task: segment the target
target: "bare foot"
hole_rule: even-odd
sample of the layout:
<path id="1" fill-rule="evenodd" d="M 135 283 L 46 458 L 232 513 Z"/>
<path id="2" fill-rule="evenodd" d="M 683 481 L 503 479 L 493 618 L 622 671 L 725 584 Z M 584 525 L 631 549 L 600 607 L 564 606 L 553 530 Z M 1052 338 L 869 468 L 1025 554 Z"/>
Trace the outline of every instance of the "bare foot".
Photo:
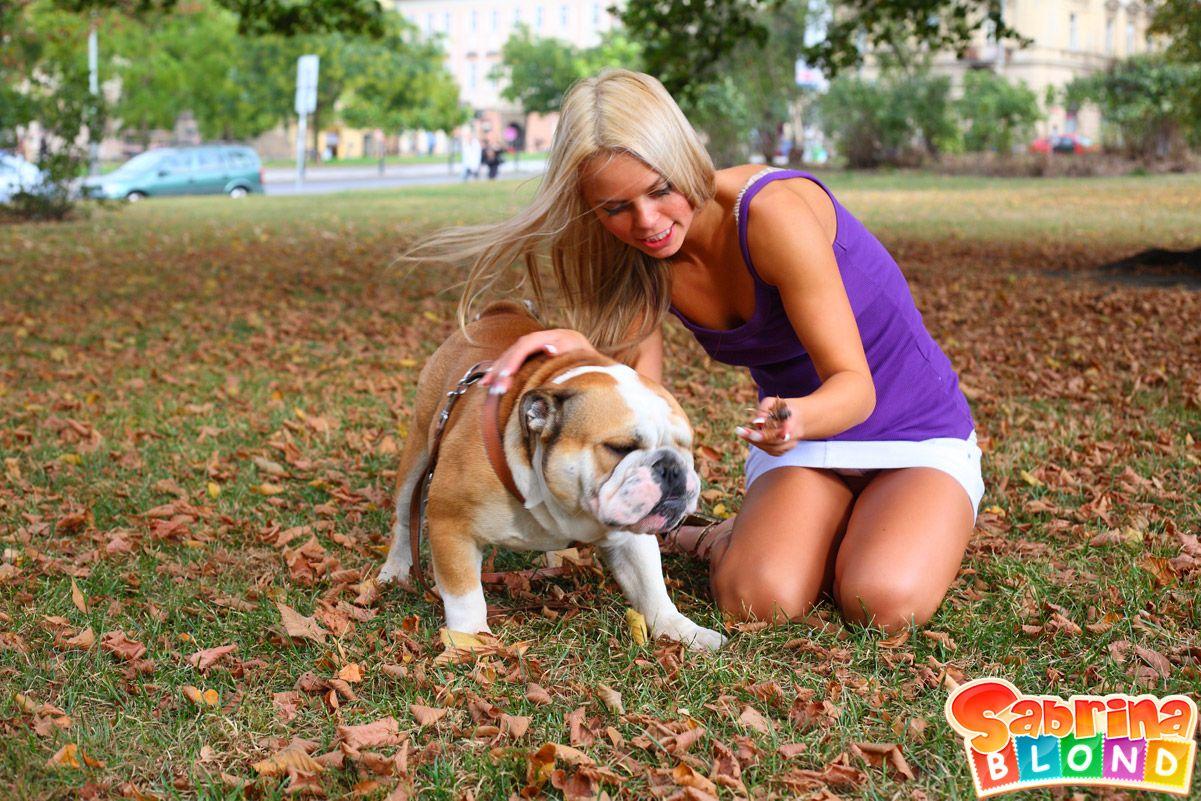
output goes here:
<path id="1" fill-rule="evenodd" d="M 707 560 L 716 545 L 724 542 L 732 532 L 735 518 L 731 517 L 716 523 L 704 526 L 683 526 L 668 535 L 662 543 L 662 552 L 689 554 L 701 560 Z"/>

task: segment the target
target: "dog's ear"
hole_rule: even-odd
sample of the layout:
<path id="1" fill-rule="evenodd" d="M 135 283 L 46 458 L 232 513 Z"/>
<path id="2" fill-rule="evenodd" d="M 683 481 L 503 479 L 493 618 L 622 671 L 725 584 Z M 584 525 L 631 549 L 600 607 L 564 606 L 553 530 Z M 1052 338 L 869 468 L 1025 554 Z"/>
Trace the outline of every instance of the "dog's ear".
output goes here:
<path id="1" fill-rule="evenodd" d="M 540 388 L 524 393 L 520 401 L 519 411 L 523 435 L 527 438 L 533 435 L 544 436 L 548 433 L 558 429 L 563 406 L 576 392 L 563 388 Z"/>

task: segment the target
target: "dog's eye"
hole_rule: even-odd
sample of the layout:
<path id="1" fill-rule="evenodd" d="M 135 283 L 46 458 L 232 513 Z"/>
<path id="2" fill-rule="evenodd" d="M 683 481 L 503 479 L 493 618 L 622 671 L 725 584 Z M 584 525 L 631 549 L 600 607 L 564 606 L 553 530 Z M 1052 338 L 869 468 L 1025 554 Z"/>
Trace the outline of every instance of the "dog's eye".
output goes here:
<path id="1" fill-rule="evenodd" d="M 605 448 L 619 457 L 623 457 L 639 449 L 638 444 L 634 443 L 622 442 L 624 443 L 605 443 Z"/>

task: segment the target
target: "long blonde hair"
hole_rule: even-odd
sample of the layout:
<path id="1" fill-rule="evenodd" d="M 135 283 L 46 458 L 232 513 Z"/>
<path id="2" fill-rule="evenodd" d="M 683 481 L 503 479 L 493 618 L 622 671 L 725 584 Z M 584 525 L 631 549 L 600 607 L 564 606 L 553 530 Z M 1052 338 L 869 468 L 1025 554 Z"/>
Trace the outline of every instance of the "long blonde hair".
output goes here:
<path id="1" fill-rule="evenodd" d="M 632 358 L 632 349 L 659 327 L 670 305 L 670 280 L 663 263 L 624 243 L 605 231 L 582 195 L 579 182 L 582 169 L 596 155 L 630 154 L 661 175 L 697 209 L 715 195 L 715 166 L 693 128 L 660 82 L 649 75 L 623 69 L 609 69 L 575 83 L 564 97 L 544 176 L 528 208 L 500 223 L 450 229 L 431 236 L 415 248 L 416 257 L 470 262 L 470 267 L 458 308 L 458 322 L 464 328 L 474 305 L 495 286 L 508 266 L 521 262 L 537 303 L 544 308 L 548 301 L 542 269 L 549 263 L 567 326 L 582 332 L 597 349 L 619 358 Z"/>

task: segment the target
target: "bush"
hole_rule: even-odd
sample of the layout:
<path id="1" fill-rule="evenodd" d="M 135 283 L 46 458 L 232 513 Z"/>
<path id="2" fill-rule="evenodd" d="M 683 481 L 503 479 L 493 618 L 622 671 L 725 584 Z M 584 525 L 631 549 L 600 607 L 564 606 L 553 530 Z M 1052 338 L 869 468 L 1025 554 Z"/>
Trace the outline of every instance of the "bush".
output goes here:
<path id="1" fill-rule="evenodd" d="M 1024 82 L 1014 83 L 990 71 L 972 71 L 965 74 L 963 96 L 956 102 L 956 108 L 965 127 L 964 138 L 965 149 L 970 152 L 994 151 L 1003 156 L 1012 153 L 1017 145 L 1030 137 L 1035 123 L 1042 117 L 1037 96 Z"/>
<path id="2" fill-rule="evenodd" d="M 851 168 L 870 168 L 887 165 L 897 166 L 918 164 L 927 158 L 937 158 L 943 151 L 956 148 L 958 132 L 950 99 L 950 81 L 947 77 L 918 74 L 910 76 L 891 77 L 875 82 L 846 77 L 836 79 L 818 103 L 823 130 L 833 141 Z"/>
<path id="3" fill-rule="evenodd" d="M 1187 141 L 1197 144 L 1201 136 L 1201 89 L 1201 65 L 1172 62 L 1157 54 L 1136 56 L 1116 63 L 1107 71 L 1077 79 L 1066 87 L 1067 103 L 1074 105 L 1092 101 L 1100 107 L 1106 127 L 1117 133 L 1117 139 L 1129 155 L 1146 159 L 1180 157 Z"/>

